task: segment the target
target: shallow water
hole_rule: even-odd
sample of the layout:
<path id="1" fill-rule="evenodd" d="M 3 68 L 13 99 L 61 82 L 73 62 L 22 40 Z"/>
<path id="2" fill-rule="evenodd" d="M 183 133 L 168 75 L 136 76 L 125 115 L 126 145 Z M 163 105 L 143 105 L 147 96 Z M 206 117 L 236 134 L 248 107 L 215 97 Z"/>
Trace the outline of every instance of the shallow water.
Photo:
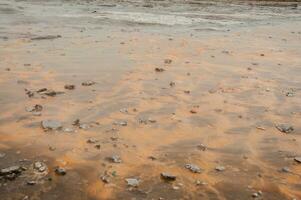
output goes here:
<path id="1" fill-rule="evenodd" d="M 113 1 L 104 2 L 64 1 L 5 1 L 0 3 L 0 152 L 6 155 L 0 158 L 0 169 L 17 164 L 28 168 L 13 181 L 0 179 L 0 199 L 64 199 L 253 199 L 252 194 L 259 191 L 263 193 L 256 199 L 301 199 L 300 189 L 301 165 L 293 159 L 300 155 L 301 133 L 300 81 L 301 73 L 301 21 L 300 4 L 294 3 L 252 2 L 183 2 L 157 1 L 153 2 Z M 62 122 L 63 130 L 45 132 L 41 126 L 41 120 L 53 119 Z M 52 97 L 36 93 L 30 99 L 25 93 L 24 89 L 35 91 L 44 87 L 65 93 Z M 295 127 L 291 134 L 282 133 L 274 127 L 280 123 L 287 123 Z M 35 161 L 44 161 L 48 168 L 45 174 L 38 173 L 32 168 Z M 160 177 L 161 172 L 168 172 L 178 176 L 175 182 L 164 182 Z M 26 107 L 41 104 L 43 108 L 39 116 L 26 111 Z M 125 178 L 137 178 L 141 181 L 137 189 L 126 185 Z M 197 165 L 201 168 L 201 173 L 193 173 L 184 167 L 189 163 Z M 65 167 L 68 173 L 64 176 L 55 175 L 55 166 Z M 122 163 L 110 163 L 106 157 L 119 154 Z M 86 130 L 72 124 L 76 119 L 87 126 Z M 75 84 L 75 90 L 64 90 L 64 84 Z M 55 39 L 31 40 L 37 37 L 50 35 Z M 107 174 L 111 183 L 105 183 L 100 179 Z M 95 81 L 92 86 L 82 86 L 84 81 Z M 25 183 L 30 180 L 36 180 L 36 184 L 31 186 Z M 289 167 L 290 173 L 284 173 L 282 167 Z M 219 166 L 224 166 L 224 171 L 214 170 Z M 164 68 L 164 72 L 156 72 L 155 68 Z M 73 129 L 71 133 L 64 128 Z"/>

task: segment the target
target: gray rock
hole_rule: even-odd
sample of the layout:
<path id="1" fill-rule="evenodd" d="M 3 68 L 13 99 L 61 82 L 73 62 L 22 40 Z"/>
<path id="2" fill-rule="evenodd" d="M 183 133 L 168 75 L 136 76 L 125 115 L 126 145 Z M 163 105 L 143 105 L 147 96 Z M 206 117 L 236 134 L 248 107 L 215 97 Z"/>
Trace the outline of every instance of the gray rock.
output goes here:
<path id="1" fill-rule="evenodd" d="M 294 130 L 293 126 L 292 126 L 288 124 L 280 124 L 276 125 L 276 128 L 280 131 L 284 133 L 291 133 L 293 130 L 294 132 Z"/>
<path id="2" fill-rule="evenodd" d="M 201 168 L 196 165 L 192 164 L 186 164 L 185 167 L 187 169 L 194 173 L 201 173 Z"/>
<path id="3" fill-rule="evenodd" d="M 138 186 L 140 182 L 138 179 L 134 178 L 129 178 L 125 179 L 127 183 L 128 186 L 134 187 L 138 187 Z"/>
<path id="4" fill-rule="evenodd" d="M 161 178 L 167 181 L 175 181 L 176 180 L 176 176 L 166 172 L 162 172 L 161 174 Z"/>
<path id="5" fill-rule="evenodd" d="M 41 123 L 43 129 L 46 130 L 58 130 L 62 128 L 62 123 L 60 121 L 54 120 L 43 120 Z"/>

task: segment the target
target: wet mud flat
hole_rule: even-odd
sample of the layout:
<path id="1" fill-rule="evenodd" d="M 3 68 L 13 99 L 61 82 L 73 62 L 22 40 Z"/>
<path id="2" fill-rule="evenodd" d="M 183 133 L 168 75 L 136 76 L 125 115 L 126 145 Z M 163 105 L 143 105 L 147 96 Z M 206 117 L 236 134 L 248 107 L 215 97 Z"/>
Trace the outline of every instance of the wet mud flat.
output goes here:
<path id="1" fill-rule="evenodd" d="M 15 199 L 168 199 L 301 199 L 301 6 L 299 2 L 169 1 L 90 1 L 14 1 L 2 0 L 0 7 L 0 199 L 8 200 Z"/>

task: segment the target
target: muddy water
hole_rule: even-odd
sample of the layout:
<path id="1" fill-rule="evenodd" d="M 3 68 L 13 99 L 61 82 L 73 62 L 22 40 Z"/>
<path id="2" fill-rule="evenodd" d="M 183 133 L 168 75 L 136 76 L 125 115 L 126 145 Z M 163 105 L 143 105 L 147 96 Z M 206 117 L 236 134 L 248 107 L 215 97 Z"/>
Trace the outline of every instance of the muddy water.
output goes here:
<path id="1" fill-rule="evenodd" d="M 34 1 L 4 1 L 0 5 L 0 154 L 0 168 L 18 165 L 25 167 L 21 174 L 13 180 L 0 179 L 0 199 L 186 199 L 252 199 L 252 193 L 258 193 L 257 199 L 301 199 L 301 165 L 293 159 L 301 154 L 301 112 L 300 108 L 301 96 L 301 12 L 299 3 L 263 2 L 213 2 L 199 1 L 109 2 L 57 1 L 44 2 Z M 56 131 L 44 131 L 40 122 L 48 119 L 59 120 L 64 128 Z M 33 97 L 27 97 L 24 88 L 34 92 L 42 87 L 65 93 L 52 97 L 35 93 Z M 287 123 L 294 127 L 293 133 L 285 134 L 274 127 L 281 123 Z M 43 161 L 48 167 L 45 173 L 37 173 L 32 166 L 36 161 Z M 178 177 L 172 182 L 166 182 L 159 177 L 161 172 L 168 172 Z M 39 116 L 25 109 L 36 104 L 44 106 Z M 138 187 L 128 187 L 125 178 L 136 178 L 141 181 Z M 189 163 L 201 167 L 201 173 L 193 173 L 184 167 Z M 68 173 L 61 177 L 54 172 L 56 166 L 64 167 Z M 110 163 L 106 157 L 119 155 L 122 163 Z M 77 119 L 88 128 L 80 128 L 71 124 Z M 37 40 L 33 38 L 50 35 L 60 38 Z M 75 84 L 75 90 L 64 89 L 65 84 Z M 82 86 L 84 81 L 94 81 L 93 86 Z M 102 182 L 102 175 L 107 175 L 109 183 Z M 217 166 L 225 167 L 223 171 L 216 171 Z M 288 167 L 290 172 L 283 172 L 282 167 Z M 154 68 L 163 68 L 164 72 L 157 72 Z M 34 185 L 28 185 L 26 181 L 36 181 Z"/>

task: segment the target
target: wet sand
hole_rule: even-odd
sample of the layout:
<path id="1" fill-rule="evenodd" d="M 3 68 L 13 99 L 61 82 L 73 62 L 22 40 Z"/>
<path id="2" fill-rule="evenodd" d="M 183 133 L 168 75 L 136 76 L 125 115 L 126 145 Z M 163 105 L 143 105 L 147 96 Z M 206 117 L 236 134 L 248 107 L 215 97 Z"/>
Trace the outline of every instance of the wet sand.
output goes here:
<path id="1" fill-rule="evenodd" d="M 46 3 L 35 1 L 5 1 L 0 6 L 0 169 L 16 165 L 24 168 L 10 180 L 5 175 L 0 175 L 0 200 L 17 199 L 217 199 L 301 199 L 301 164 L 295 159 L 301 156 L 301 12 L 299 3 L 247 2 L 173 2 L 168 1 L 144 3 L 136 2 L 115 2 L 53 1 Z M 45 130 L 40 123 L 46 120 L 55 120 L 63 126 L 58 130 Z M 159 175 L 164 171 L 177 177 L 175 181 L 166 181 Z M 286 123 L 294 129 L 284 134 L 276 127 Z M 127 185 L 126 178 L 134 178 L 140 181 L 137 187 Z M 186 163 L 200 167 L 200 173 L 194 173 L 186 168 Z M 37 161 L 44 163 L 47 169 L 41 172 L 34 167 Z M 52 96 L 38 91 L 43 88 L 55 91 Z M 66 170 L 66 175 L 59 175 L 55 170 L 58 166 Z M 33 105 L 41 105 L 42 109 L 38 111 L 30 110 Z M 71 90 L 64 88 L 67 84 L 76 86 Z M 119 156 L 120 160 L 109 160 L 110 156 Z M 78 118 L 80 123 L 73 124 Z M 81 84 L 88 81 L 90 85 Z"/>

